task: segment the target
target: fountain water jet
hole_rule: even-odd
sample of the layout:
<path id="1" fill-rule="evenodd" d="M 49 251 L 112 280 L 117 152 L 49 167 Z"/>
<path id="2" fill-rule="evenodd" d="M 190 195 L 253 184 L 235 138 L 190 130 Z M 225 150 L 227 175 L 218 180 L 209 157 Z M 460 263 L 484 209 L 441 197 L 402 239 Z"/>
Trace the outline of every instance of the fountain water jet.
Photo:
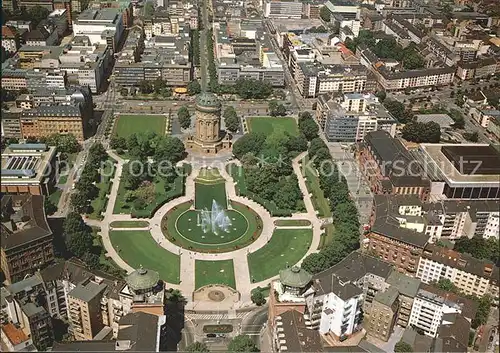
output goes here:
<path id="1" fill-rule="evenodd" d="M 212 202 L 212 207 L 210 211 L 205 208 L 198 213 L 197 220 L 197 225 L 201 227 L 203 232 L 205 234 L 211 231 L 216 235 L 221 231 L 229 233 L 230 229 L 229 228 L 232 224 L 230 218 L 226 214 L 223 208 L 214 200 Z"/>

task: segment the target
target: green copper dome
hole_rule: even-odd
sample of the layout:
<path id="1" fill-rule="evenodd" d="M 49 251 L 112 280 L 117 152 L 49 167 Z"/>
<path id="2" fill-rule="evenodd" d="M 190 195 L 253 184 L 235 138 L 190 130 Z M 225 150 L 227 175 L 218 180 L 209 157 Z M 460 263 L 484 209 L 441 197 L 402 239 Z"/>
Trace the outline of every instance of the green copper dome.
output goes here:
<path id="1" fill-rule="evenodd" d="M 214 108 L 219 108 L 221 105 L 221 103 L 215 94 L 208 92 L 201 92 L 196 98 L 196 103 L 199 107 Z"/>
<path id="2" fill-rule="evenodd" d="M 146 290 L 152 288 L 157 284 L 159 280 L 159 276 L 158 272 L 150 270 L 145 269 L 141 267 L 137 270 L 134 271 L 128 275 L 125 279 L 127 283 L 134 291 L 141 290 Z"/>
<path id="3" fill-rule="evenodd" d="M 280 279 L 281 283 L 287 286 L 299 288 L 303 288 L 312 280 L 312 275 L 308 272 L 296 266 L 291 267 L 280 271 Z"/>

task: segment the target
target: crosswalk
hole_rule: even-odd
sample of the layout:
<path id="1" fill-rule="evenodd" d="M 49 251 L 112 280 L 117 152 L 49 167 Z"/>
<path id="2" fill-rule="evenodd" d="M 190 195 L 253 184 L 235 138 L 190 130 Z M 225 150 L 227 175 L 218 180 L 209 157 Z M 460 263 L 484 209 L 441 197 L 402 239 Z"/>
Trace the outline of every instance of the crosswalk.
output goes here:
<path id="1" fill-rule="evenodd" d="M 198 313 L 192 314 L 194 313 L 186 314 L 186 318 L 193 320 L 216 320 L 235 319 L 240 319 L 244 317 L 247 313 L 245 312 L 238 312 L 234 315 L 228 315 L 227 313 L 213 314 Z"/>

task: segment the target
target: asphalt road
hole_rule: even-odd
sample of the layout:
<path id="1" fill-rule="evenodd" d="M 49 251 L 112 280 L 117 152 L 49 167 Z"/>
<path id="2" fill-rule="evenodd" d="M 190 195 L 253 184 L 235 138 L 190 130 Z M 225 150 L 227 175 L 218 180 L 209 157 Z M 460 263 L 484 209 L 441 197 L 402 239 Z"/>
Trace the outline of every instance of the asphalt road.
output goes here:
<path id="1" fill-rule="evenodd" d="M 209 76 L 208 73 L 208 55 L 207 40 L 208 29 L 211 27 L 209 22 L 207 4 L 206 0 L 203 0 L 202 5 L 202 15 L 203 29 L 200 33 L 200 61 L 201 83 L 201 87 L 203 91 L 206 91 L 208 87 Z"/>
<path id="2" fill-rule="evenodd" d="M 261 346 L 261 337 L 262 329 L 267 322 L 268 318 L 268 304 L 254 310 L 245 316 L 242 321 L 241 328 L 241 334 L 249 335 L 254 341 L 257 345 Z"/>

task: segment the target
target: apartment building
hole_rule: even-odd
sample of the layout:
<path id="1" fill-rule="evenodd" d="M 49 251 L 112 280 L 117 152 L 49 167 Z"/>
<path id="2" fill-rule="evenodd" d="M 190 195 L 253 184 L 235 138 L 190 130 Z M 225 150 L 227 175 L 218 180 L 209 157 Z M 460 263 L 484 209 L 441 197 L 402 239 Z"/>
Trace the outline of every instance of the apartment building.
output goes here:
<path id="1" fill-rule="evenodd" d="M 372 336 L 387 342 L 392 333 L 392 330 L 395 324 L 399 307 L 398 299 L 399 293 L 395 288 L 391 287 L 386 290 L 387 291 L 377 293 L 372 304 L 372 308 L 368 323 L 365 323 L 365 328 L 370 334 Z"/>
<path id="2" fill-rule="evenodd" d="M 26 275 L 31 274 L 38 269 L 45 267 L 54 260 L 54 255 L 52 241 L 53 239 L 52 232 L 47 222 L 44 209 L 43 196 L 35 195 L 25 194 L 23 195 L 4 195 L 1 200 L 2 208 L 2 220 L 1 269 L 6 279 L 7 283 L 13 283 L 23 279 Z M 3 179 L 4 170 L 2 167 L 2 179 Z M 2 188 L 4 187 L 2 180 Z"/>
<path id="3" fill-rule="evenodd" d="M 318 331 L 309 329 L 305 324 L 303 313 L 293 309 L 291 309 L 276 316 L 271 326 L 273 334 L 272 343 L 273 351 L 280 352 L 319 352 L 323 351 L 323 347 L 321 343 L 321 337 Z"/>
<path id="4" fill-rule="evenodd" d="M 414 158 L 403 145 L 399 139 L 392 137 L 387 131 L 379 130 L 367 133 L 357 153 L 357 157 L 361 172 L 366 176 L 372 191 L 376 194 L 387 194 L 416 195 L 424 201 L 428 199 L 430 191 L 430 183 L 424 171 Z"/>
<path id="5" fill-rule="evenodd" d="M 422 284 L 414 300 L 410 318 L 410 324 L 416 328 L 424 331 L 427 336 L 436 337 L 443 322 L 446 323 L 448 317 L 454 314 L 460 314 L 470 323 L 476 312 L 478 304 L 470 299 L 466 299 L 455 294 L 438 289 L 429 285 Z"/>
<path id="6" fill-rule="evenodd" d="M 50 11 L 49 12 L 53 11 L 53 0 L 17 0 L 17 8 L 21 9 L 21 8 L 25 7 L 27 11 L 35 7 L 40 6 L 45 8 Z"/>
<path id="7" fill-rule="evenodd" d="M 478 260 L 467 254 L 462 254 L 447 248 L 429 244 L 425 248 L 420 259 L 417 272 L 417 277 L 421 279 L 424 283 L 436 282 L 442 279 L 449 279 L 463 293 L 469 295 L 474 295 L 480 297 L 495 291 L 494 288 L 490 291 L 490 286 L 493 287 L 498 287 L 499 269 L 492 262 L 483 260 Z"/>
<path id="8" fill-rule="evenodd" d="M 265 0 L 263 6 L 264 18 L 293 18 L 298 19 L 302 18 L 303 10 L 303 3 L 299 1 L 291 0 Z"/>
<path id="9" fill-rule="evenodd" d="M 474 61 L 470 61 L 466 62 L 460 61 L 457 66 L 456 76 L 463 80 L 468 80 L 476 78 L 484 78 L 489 77 L 493 75 L 498 71 L 498 67 L 497 60 L 493 57 L 487 57 L 489 58 L 484 58 Z"/>
<path id="10" fill-rule="evenodd" d="M 374 90 L 373 82 L 366 69 L 360 65 L 326 65 L 315 62 L 299 62 L 295 77 L 298 89 L 304 98 L 314 98 L 321 94 L 330 92 L 353 93 L 365 92 Z"/>
<path id="11" fill-rule="evenodd" d="M 455 199 L 470 200 L 481 199 L 485 200 L 490 199 L 498 200 L 500 196 L 500 187 L 498 183 L 500 176 L 500 153 L 493 147 L 487 144 L 478 144 L 473 143 L 460 145 L 450 144 L 420 144 L 414 155 L 426 166 L 425 170 L 427 178 L 431 181 L 431 197 L 438 199 Z"/>
<path id="12" fill-rule="evenodd" d="M 48 69 L 46 70 L 36 69 L 26 71 L 26 78 L 27 90 L 32 91 L 45 88 L 46 89 L 62 89 L 66 88 L 67 84 L 67 76 L 65 71 L 57 69 Z"/>
<path id="13" fill-rule="evenodd" d="M 41 105 L 25 111 L 21 112 L 21 133 L 24 138 L 34 137 L 35 138 L 47 137 L 55 133 L 64 134 L 73 134 L 80 143 L 84 141 L 85 137 L 90 129 L 88 117 L 84 112 L 80 105 L 52 104 L 50 105 Z"/>
<path id="14" fill-rule="evenodd" d="M 15 194 L 48 195 L 52 190 L 54 182 L 56 155 L 55 147 L 48 147 L 43 144 L 11 144 L 5 148 L 2 154 L 2 162 L 1 189 L 2 193 Z"/>
<path id="15" fill-rule="evenodd" d="M 19 47 L 19 39 L 20 39 L 16 29 L 14 27 L 4 26 L 6 25 L 2 26 L 2 47 L 8 52 L 15 53 Z"/>
<path id="16" fill-rule="evenodd" d="M 318 97 L 318 104 L 316 112 L 317 119 L 324 131 L 326 137 L 329 141 L 340 142 L 361 142 L 365 137 L 368 132 L 379 130 L 386 130 L 391 136 L 395 135 L 397 122 L 383 106 L 378 102 L 378 98 L 371 94 L 347 93 L 342 96 L 337 95 L 335 99 L 332 94 L 323 94 Z"/>
<path id="17" fill-rule="evenodd" d="M 1 131 L 2 137 L 11 138 L 21 138 L 20 121 L 20 116 L 23 109 L 16 108 L 12 108 L 9 110 L 2 110 L 1 115 L 2 113 L 1 126 Z"/>
<path id="18" fill-rule="evenodd" d="M 64 352 L 75 351 L 125 351 L 154 352 L 165 351 L 167 346 L 167 336 L 166 315 L 158 316 L 142 312 L 134 312 L 123 316 L 119 321 L 119 325 L 116 340 L 105 339 L 81 341 L 72 341 L 61 343 L 55 343 L 52 351 L 60 351 Z"/>
<path id="19" fill-rule="evenodd" d="M 5 306 L 3 309 L 6 321 L 6 326 L 2 325 L 2 336 L 7 335 L 7 341 L 12 345 L 21 346 L 22 350 L 33 351 L 33 350 L 44 351 L 51 346 L 54 338 L 53 334 L 51 317 L 44 307 L 43 287 L 43 283 L 37 276 L 31 276 L 10 285 L 2 289 L 2 301 Z M 17 334 L 20 336 L 13 336 Z"/>
<path id="20" fill-rule="evenodd" d="M 414 299 L 416 297 L 421 281 L 418 279 L 407 276 L 397 271 L 392 271 L 386 282 L 392 288 L 396 289 L 398 293 L 397 302 L 397 311 L 395 324 L 404 328 L 408 327 Z"/>
<path id="21" fill-rule="evenodd" d="M 26 74 L 26 70 L 18 69 L 2 68 L 1 84 L 3 89 L 10 91 L 17 91 L 28 88 L 27 87 Z"/>

